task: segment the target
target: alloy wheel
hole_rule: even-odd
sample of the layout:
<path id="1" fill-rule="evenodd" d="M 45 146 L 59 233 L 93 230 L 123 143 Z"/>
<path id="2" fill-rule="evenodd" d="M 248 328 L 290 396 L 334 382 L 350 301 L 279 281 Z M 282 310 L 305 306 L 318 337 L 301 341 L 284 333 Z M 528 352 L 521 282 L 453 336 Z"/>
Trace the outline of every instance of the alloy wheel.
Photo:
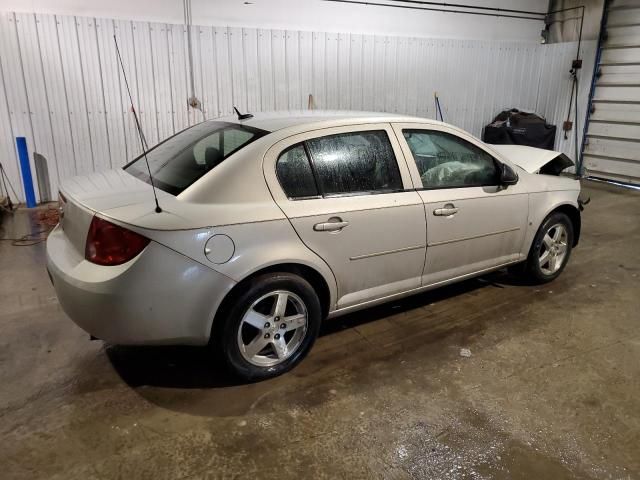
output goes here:
<path id="1" fill-rule="evenodd" d="M 567 253 L 568 232 L 566 226 L 561 223 L 557 223 L 550 227 L 545 234 L 542 240 L 538 255 L 539 266 L 543 274 L 548 275 L 552 275 L 558 271 L 562 266 Z"/>
<path id="2" fill-rule="evenodd" d="M 237 341 L 240 352 L 244 359 L 253 365 L 265 367 L 278 365 L 293 355 L 301 347 L 307 332 L 308 314 L 306 306 L 300 297 L 292 292 L 284 290 L 277 290 L 265 294 L 252 303 L 245 313 L 240 323 L 237 334 Z"/>

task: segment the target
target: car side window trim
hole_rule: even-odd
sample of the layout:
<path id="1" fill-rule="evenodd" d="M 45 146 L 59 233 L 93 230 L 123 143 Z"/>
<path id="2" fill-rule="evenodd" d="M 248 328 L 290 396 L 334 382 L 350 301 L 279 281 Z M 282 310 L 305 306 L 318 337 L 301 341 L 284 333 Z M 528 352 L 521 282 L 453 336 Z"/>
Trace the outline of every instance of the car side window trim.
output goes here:
<path id="1" fill-rule="evenodd" d="M 345 197 L 365 196 L 376 195 L 380 195 L 409 192 L 414 191 L 421 190 L 423 189 L 407 188 L 408 189 L 386 190 L 382 191 L 378 190 L 372 191 L 347 192 L 343 193 L 330 194 L 310 196 L 291 197 L 287 196 L 287 200 L 291 201 L 313 200 L 320 199 L 327 199 Z"/>
<path id="2" fill-rule="evenodd" d="M 359 196 L 376 195 L 380 195 L 406 192 L 415 190 L 412 188 L 410 189 L 400 189 L 378 190 L 373 190 L 353 192 L 347 192 L 331 194 L 326 194 L 321 198 L 327 198 L 350 197 Z"/>
<path id="3" fill-rule="evenodd" d="M 474 188 L 497 187 L 501 186 L 496 183 L 491 183 L 489 184 L 466 185 L 458 186 L 445 186 L 423 187 L 418 187 L 413 190 L 417 191 L 431 191 L 438 190 L 453 189 Z"/>

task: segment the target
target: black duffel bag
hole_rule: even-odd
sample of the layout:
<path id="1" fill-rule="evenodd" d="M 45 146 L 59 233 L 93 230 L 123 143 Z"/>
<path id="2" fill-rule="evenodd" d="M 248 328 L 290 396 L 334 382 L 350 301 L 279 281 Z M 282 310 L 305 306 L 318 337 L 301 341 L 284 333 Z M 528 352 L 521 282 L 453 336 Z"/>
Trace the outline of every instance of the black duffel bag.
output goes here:
<path id="1" fill-rule="evenodd" d="M 553 150 L 555 141 L 556 129 L 555 125 L 548 124 L 544 118 L 533 113 L 522 112 L 516 109 L 504 110 L 496 116 L 492 123 L 484 127 L 482 138 L 483 141 L 490 144 L 510 144 L 523 145 L 546 149 Z"/>

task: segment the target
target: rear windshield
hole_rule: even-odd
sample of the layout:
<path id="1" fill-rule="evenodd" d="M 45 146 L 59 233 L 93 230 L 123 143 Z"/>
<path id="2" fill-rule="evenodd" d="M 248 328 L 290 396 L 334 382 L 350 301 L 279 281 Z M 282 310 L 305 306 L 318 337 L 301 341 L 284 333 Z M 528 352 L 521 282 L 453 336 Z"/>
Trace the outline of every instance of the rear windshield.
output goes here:
<path id="1" fill-rule="evenodd" d="M 155 186 L 160 189 L 176 196 L 235 152 L 270 132 L 237 124 L 215 121 L 206 121 L 182 131 L 153 147 L 147 154 L 149 165 Z M 144 181 L 151 184 L 145 160 L 146 156 L 142 155 L 124 167 L 127 172 Z"/>

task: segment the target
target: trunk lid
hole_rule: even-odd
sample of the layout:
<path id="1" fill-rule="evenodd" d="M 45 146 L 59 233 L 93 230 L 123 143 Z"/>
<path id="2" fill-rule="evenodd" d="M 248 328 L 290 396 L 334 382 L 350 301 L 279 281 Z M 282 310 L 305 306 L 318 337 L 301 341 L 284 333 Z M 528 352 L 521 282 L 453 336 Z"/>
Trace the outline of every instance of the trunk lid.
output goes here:
<path id="1" fill-rule="evenodd" d="M 557 175 L 563 170 L 574 165 L 573 161 L 567 157 L 564 153 L 519 145 L 495 145 L 491 144 L 490 148 L 496 151 L 518 166 L 522 168 L 529 173 L 536 173 Z"/>
<path id="2" fill-rule="evenodd" d="M 94 211 L 103 211 L 135 204 L 146 203 L 153 198 L 153 191 L 151 185 L 133 176 L 122 169 L 112 170 L 74 177 L 64 182 L 63 190 L 67 197 L 71 197 L 77 202 Z M 159 201 L 167 197 L 174 199 L 176 198 L 156 188 Z"/>
<path id="3" fill-rule="evenodd" d="M 128 215 L 118 215 L 116 218 L 127 223 L 141 216 L 160 216 L 154 212 L 155 205 L 152 187 L 121 169 L 116 169 L 72 178 L 64 181 L 61 188 L 60 205 L 62 211 L 60 225 L 66 236 L 78 252 L 84 256 L 86 238 L 93 216 L 98 212 L 107 217 L 111 216 L 109 212 L 120 211 L 128 212 Z M 163 209 L 164 218 L 175 216 L 168 212 L 177 201 L 175 197 L 163 191 L 156 189 L 159 201 Z"/>

